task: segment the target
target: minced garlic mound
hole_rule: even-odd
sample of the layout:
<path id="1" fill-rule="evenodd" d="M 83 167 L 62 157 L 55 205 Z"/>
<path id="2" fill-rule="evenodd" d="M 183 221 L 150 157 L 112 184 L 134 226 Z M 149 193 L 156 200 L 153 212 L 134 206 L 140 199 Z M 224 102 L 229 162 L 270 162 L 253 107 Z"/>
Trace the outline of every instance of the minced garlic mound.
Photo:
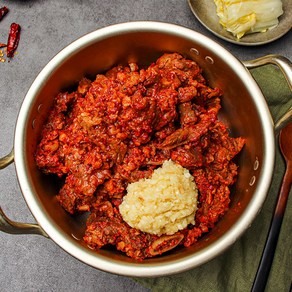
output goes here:
<path id="1" fill-rule="evenodd" d="M 151 234 L 162 235 L 162 234 L 171 235 L 180 230 L 186 228 L 188 224 L 195 224 L 194 218 L 197 207 L 197 201 L 198 191 L 193 177 L 188 170 L 170 160 L 163 162 L 162 167 L 155 170 L 150 179 L 142 179 L 137 182 L 129 184 L 127 190 L 127 195 L 123 197 L 123 201 L 119 208 L 120 212 L 124 220 L 132 227 Z"/>

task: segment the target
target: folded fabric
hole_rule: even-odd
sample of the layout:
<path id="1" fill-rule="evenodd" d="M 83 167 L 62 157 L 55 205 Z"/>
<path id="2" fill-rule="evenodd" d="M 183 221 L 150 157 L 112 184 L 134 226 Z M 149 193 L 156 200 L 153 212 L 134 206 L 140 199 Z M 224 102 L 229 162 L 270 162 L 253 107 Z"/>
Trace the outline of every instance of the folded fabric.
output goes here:
<path id="1" fill-rule="evenodd" d="M 156 292 L 161 291 L 161 292 L 208 291 L 220 291 L 224 292 L 233 291 L 250 291 L 255 277 L 264 246 L 275 206 L 285 168 L 285 164 L 279 150 L 277 142 L 275 167 L 273 179 L 267 198 L 261 211 L 251 226 L 239 240 L 223 254 L 209 262 L 199 267 L 183 273 L 175 275 L 155 278 L 135 278 L 134 280 Z M 266 288 L 267 292 L 274 292 L 289 291 L 291 283 L 292 259 L 291 245 L 292 239 L 292 234 L 291 230 L 292 222 L 292 209 L 291 204 L 292 196 L 290 196 L 286 209 L 275 255 L 273 263 Z M 292 107 L 292 94 L 283 75 L 279 69 L 272 65 L 267 65 L 262 67 L 251 70 L 251 73 L 261 89 L 266 99 L 273 117 L 275 121 L 290 108 Z"/>

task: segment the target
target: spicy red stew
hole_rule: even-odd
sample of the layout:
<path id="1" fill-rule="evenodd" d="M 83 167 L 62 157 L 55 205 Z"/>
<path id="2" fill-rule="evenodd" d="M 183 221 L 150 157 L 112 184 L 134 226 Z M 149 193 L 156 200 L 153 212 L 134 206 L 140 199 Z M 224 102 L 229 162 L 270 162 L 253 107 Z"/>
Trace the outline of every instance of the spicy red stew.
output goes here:
<path id="1" fill-rule="evenodd" d="M 43 128 L 41 139 L 36 152 L 36 163 L 43 172 L 65 178 L 65 182 L 57 195 L 57 199 L 66 211 L 72 214 L 89 211 L 90 215 L 87 222 L 87 228 L 83 239 L 90 248 L 97 249 L 107 245 L 114 245 L 117 249 L 138 260 L 158 255 L 179 245 L 189 246 L 195 243 L 202 234 L 208 232 L 230 207 L 229 187 L 235 182 L 238 167 L 232 160 L 241 150 L 245 142 L 243 138 L 233 138 L 229 136 L 228 128 L 217 119 L 222 93 L 220 89 L 209 87 L 202 74 L 202 70 L 196 62 L 187 59 L 176 53 L 163 55 L 146 69 L 139 69 L 137 64 L 132 63 L 127 66 L 117 66 L 105 73 L 97 75 L 93 82 L 85 78 L 81 80 L 77 90 L 71 93 L 60 93 L 56 96 L 53 107 Z M 195 216 L 195 226 L 191 225 L 173 235 L 152 235 L 133 228 L 123 221 L 118 208 L 126 192 L 127 185 L 140 179 L 150 177 L 154 169 L 161 166 L 164 161 L 170 159 L 186 168 L 194 177 L 199 192 L 198 201 L 198 209 Z"/>

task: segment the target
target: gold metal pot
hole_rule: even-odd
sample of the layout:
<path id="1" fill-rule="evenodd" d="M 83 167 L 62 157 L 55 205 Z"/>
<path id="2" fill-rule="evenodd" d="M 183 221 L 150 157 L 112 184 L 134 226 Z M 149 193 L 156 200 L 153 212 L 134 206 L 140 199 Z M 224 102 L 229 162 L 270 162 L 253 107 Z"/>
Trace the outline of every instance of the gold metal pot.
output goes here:
<path id="1" fill-rule="evenodd" d="M 275 150 L 275 141 L 274 124 L 265 100 L 258 86 L 247 69 L 269 63 L 277 64 L 282 69 L 291 87 L 292 79 L 291 63 L 283 57 L 274 55 L 248 62 L 242 63 L 221 46 L 203 35 L 186 28 L 171 24 L 154 22 L 130 22 L 106 27 L 85 35 L 68 46 L 55 56 L 45 67 L 37 77 L 26 94 L 17 119 L 13 152 L 0 160 L 0 168 L 4 168 L 14 160 L 19 183 L 28 206 L 38 224 L 29 224 L 12 222 L 0 211 L 0 230 L 10 233 L 34 233 L 49 237 L 70 254 L 85 263 L 99 269 L 121 275 L 151 277 L 178 273 L 198 266 L 212 259 L 224 251 L 238 239 L 250 225 L 260 210 L 266 197 L 273 173 Z M 230 127 L 232 134 L 247 138 L 246 146 L 238 158 L 239 170 L 238 180 L 232 191 L 232 201 L 229 210 L 212 231 L 201 238 L 196 244 L 189 248 L 180 247 L 160 257 L 148 259 L 140 263 L 112 249 L 102 249 L 98 251 L 92 251 L 83 244 L 81 239 L 85 228 L 85 216 L 74 217 L 66 213 L 54 198 L 58 190 L 57 182 L 44 175 L 37 169 L 34 159 L 34 154 L 42 126 L 47 116 L 55 95 L 59 92 L 72 88 L 84 76 L 93 77 L 119 63 L 138 62 L 140 67 L 148 65 L 165 52 L 178 52 L 197 61 L 204 71 L 205 76 L 211 86 L 219 86 L 225 92 L 219 117 Z M 292 110 L 278 124 L 277 129 L 292 116 Z"/>

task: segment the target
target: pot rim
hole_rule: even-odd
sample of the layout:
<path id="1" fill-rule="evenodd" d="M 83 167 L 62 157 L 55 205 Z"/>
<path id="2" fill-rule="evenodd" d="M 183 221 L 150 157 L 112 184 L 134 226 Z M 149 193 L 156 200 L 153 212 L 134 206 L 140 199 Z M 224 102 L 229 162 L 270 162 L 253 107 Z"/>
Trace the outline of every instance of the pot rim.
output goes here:
<path id="1" fill-rule="evenodd" d="M 38 223 L 45 231 L 51 239 L 67 252 L 81 261 L 93 267 L 109 272 L 126 276 L 151 277 L 169 275 L 185 271 L 203 264 L 212 259 L 224 251 L 238 239 L 250 225 L 260 210 L 266 197 L 272 177 L 275 157 L 275 141 L 273 123 L 267 104 L 257 84 L 243 64 L 228 51 L 216 42 L 201 34 L 188 28 L 174 24 L 152 21 L 135 21 L 111 25 L 91 32 L 74 41 L 58 53 L 41 71 L 31 85 L 24 99 L 19 112 L 15 129 L 14 146 L 16 171 L 23 196 L 30 210 Z M 182 37 L 212 48 L 224 60 L 230 64 L 238 73 L 254 97 L 254 102 L 260 111 L 260 119 L 263 126 L 265 151 L 262 164 L 265 165 L 257 181 L 258 185 L 248 206 L 236 223 L 223 235 L 208 247 L 182 259 L 170 261 L 166 263 L 152 264 L 144 260 L 143 265 L 139 263 L 122 263 L 115 260 L 110 261 L 102 255 L 90 253 L 87 248 L 79 246 L 74 239 L 63 233 L 57 225 L 51 221 L 48 214 L 42 208 L 32 189 L 27 177 L 27 169 L 25 159 L 25 143 L 24 139 L 28 122 L 28 114 L 30 106 L 39 89 L 46 81 L 55 68 L 65 61 L 74 53 L 93 43 L 118 34 L 140 31 L 161 32 Z"/>

